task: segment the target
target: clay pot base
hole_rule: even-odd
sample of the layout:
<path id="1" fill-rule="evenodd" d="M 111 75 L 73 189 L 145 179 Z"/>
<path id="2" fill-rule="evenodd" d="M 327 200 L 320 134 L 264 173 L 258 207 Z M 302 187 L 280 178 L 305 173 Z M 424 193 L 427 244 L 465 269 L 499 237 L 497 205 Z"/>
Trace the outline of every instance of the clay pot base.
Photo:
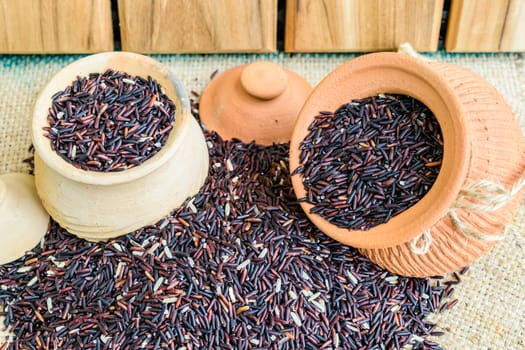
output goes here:
<path id="1" fill-rule="evenodd" d="M 397 274 L 411 276 L 425 276 L 440 275 L 468 265 L 485 253 L 494 243 L 480 241 L 474 238 L 464 236 L 455 226 L 447 215 L 461 188 L 487 179 L 510 188 L 521 176 L 525 167 L 525 147 L 520 127 L 510 108 L 496 90 L 486 81 L 469 70 L 449 64 L 425 62 L 407 55 L 392 53 L 378 53 L 362 56 L 348 62 L 334 71 L 317 86 L 299 114 L 290 149 L 290 167 L 292 171 L 298 167 L 299 146 L 314 116 L 322 110 L 334 110 L 344 103 L 356 98 L 361 98 L 383 93 L 401 93 L 418 99 L 431 109 L 440 123 L 444 140 L 444 156 L 441 171 L 433 187 L 417 204 L 391 219 L 388 223 L 377 226 L 368 231 L 353 231 L 336 227 L 316 214 L 310 214 L 311 205 L 301 202 L 302 207 L 313 223 L 326 234 L 343 243 L 359 248 L 362 253 L 381 266 Z M 488 213 L 457 209 L 458 218 L 475 229 L 486 234 L 500 234 L 506 223 L 510 222 L 516 210 L 518 198 L 516 198 L 501 209 Z M 410 240 L 429 229 L 432 239 L 429 251 L 419 256 L 410 249 Z M 305 193 L 300 174 L 292 176 L 292 183 L 298 198 L 304 197 Z"/>
<path id="2" fill-rule="evenodd" d="M 15 260 L 21 257 L 28 251 L 36 246 L 48 230 L 49 220 L 49 216 L 45 211 L 41 204 L 36 192 L 33 176 L 25 174 L 13 173 L 0 175 L 0 264 L 4 264 Z"/>
<path id="3" fill-rule="evenodd" d="M 432 241 L 428 253 L 420 255 L 413 253 L 408 242 L 394 247 L 379 249 L 359 249 L 359 252 L 375 263 L 393 273 L 405 276 L 421 277 L 436 276 L 457 270 L 472 263 L 486 253 L 494 246 L 496 242 L 484 242 L 474 238 L 465 236 L 455 229 L 450 219 L 444 218 L 430 230 Z M 519 205 L 519 200 L 515 200 L 502 212 L 497 213 L 499 218 L 511 221 Z M 489 223 L 490 218 L 486 215 L 485 222 L 477 224 L 471 223 L 472 227 L 481 230 L 482 226 L 489 226 L 494 230 L 494 223 Z M 499 230 L 494 234 L 501 234 L 505 225 L 499 223 Z"/>
<path id="4" fill-rule="evenodd" d="M 262 145 L 269 145 L 289 141 L 295 124 L 296 117 L 304 102 L 312 90 L 311 85 L 304 79 L 295 73 L 270 62 L 263 61 L 245 65 L 238 66 L 224 72 L 213 78 L 202 94 L 200 101 L 199 111 L 202 122 L 208 130 L 215 131 L 224 139 L 231 139 L 236 138 L 246 143 L 254 141 Z"/>

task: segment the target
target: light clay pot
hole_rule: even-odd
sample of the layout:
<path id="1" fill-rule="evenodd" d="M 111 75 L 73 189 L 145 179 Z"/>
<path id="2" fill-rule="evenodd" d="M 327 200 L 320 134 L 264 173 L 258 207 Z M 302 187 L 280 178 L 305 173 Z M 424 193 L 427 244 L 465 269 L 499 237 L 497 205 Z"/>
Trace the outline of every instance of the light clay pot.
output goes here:
<path id="1" fill-rule="evenodd" d="M 13 261 L 23 256 L 25 252 L 35 247 L 48 230 L 49 216 L 45 211 L 36 193 L 33 176 L 18 173 L 0 174 L 0 265 Z"/>
<path id="2" fill-rule="evenodd" d="M 304 102 L 313 89 L 306 80 L 295 73 L 274 63 L 265 61 L 260 61 L 254 63 L 235 67 L 223 72 L 213 79 L 204 91 L 200 100 L 199 113 L 202 121 L 208 130 L 216 131 L 224 139 L 231 139 L 236 138 L 247 143 L 254 141 L 259 144 L 264 145 L 289 141 L 295 124 L 296 117 Z"/>
<path id="3" fill-rule="evenodd" d="M 461 190 L 485 180 L 500 184 L 509 190 L 523 176 L 525 165 L 525 145 L 520 127 L 511 109 L 494 87 L 472 71 L 450 64 L 428 62 L 400 53 L 376 53 L 359 57 L 344 64 L 331 73 L 316 87 L 299 114 L 290 147 L 290 169 L 295 170 L 299 164 L 299 145 L 308 133 L 307 129 L 319 111 L 334 111 L 343 104 L 357 98 L 362 98 L 384 93 L 395 93 L 409 95 L 421 101 L 433 111 L 441 127 L 444 141 L 444 153 L 441 170 L 432 188 L 418 203 L 390 220 L 367 231 L 343 229 L 333 225 L 318 215 L 309 213 L 312 205 L 302 202 L 302 207 L 313 223 L 327 235 L 345 244 L 359 248 L 362 253 L 381 266 L 397 274 L 412 276 L 429 276 L 442 274 L 470 264 L 491 248 L 495 242 L 489 240 L 501 234 L 507 224 L 511 222 L 519 203 L 519 193 L 498 210 L 489 212 L 461 209 L 455 210 L 459 219 L 472 230 L 486 235 L 482 240 L 462 233 L 449 217 L 450 209 L 456 207 L 456 201 Z M 427 253 L 415 252 L 410 243 L 428 229 L 431 239 Z M 293 186 L 298 198 L 306 196 L 301 174 L 292 176 Z"/>
<path id="4" fill-rule="evenodd" d="M 204 183 L 208 170 L 209 158 L 205 141 L 202 131 L 190 112 L 190 101 L 182 84 L 169 69 L 153 59 L 142 55 L 124 52 L 107 52 L 86 57 L 74 62 L 56 74 L 40 93 L 35 105 L 32 123 L 32 136 L 35 149 L 35 170 L 36 188 L 45 208 L 59 224 L 73 234 L 91 241 L 105 240 L 127 233 L 156 222 L 177 207 L 188 197 L 196 193 Z M 50 140 L 44 136 L 43 127 L 48 126 L 47 117 L 52 99 L 52 95 L 70 85 L 77 76 L 86 76 L 90 73 L 98 72 L 102 73 L 109 68 L 146 78 L 148 75 L 159 82 L 167 96 L 175 103 L 176 107 L 174 126 L 165 145 L 159 152 L 139 166 L 124 171 L 107 173 L 81 170 L 76 168 L 58 156 L 51 148 Z"/>

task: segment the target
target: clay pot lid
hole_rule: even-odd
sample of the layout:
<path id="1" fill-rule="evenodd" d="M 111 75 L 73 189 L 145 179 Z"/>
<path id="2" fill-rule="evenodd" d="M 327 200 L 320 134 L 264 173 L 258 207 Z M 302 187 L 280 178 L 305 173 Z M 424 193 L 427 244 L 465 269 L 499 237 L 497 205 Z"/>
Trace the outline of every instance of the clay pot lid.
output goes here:
<path id="1" fill-rule="evenodd" d="M 199 109 L 201 120 L 208 130 L 215 131 L 224 139 L 230 139 L 237 138 L 247 143 L 252 141 L 264 145 L 289 141 L 294 127 L 296 118 L 304 102 L 313 89 L 306 80 L 295 73 L 274 63 L 265 61 L 261 61 L 235 67 L 224 72 L 213 79 L 204 91 L 201 98 Z"/>
<path id="2" fill-rule="evenodd" d="M 25 252 L 35 247 L 47 231 L 49 220 L 49 216 L 43 208 L 39 198 L 36 193 L 33 177 L 27 174 L 12 173 L 0 175 L 0 264 L 4 264 L 15 260 L 23 256 Z"/>

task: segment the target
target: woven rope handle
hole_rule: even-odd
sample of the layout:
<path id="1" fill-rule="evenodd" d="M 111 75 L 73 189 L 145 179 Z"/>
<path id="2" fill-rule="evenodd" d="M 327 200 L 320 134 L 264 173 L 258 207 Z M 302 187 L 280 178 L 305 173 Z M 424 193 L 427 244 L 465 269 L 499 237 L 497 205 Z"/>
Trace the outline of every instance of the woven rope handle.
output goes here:
<path id="1" fill-rule="evenodd" d="M 525 186 L 525 175 L 522 176 L 509 191 L 505 187 L 500 184 L 485 180 L 481 181 L 461 190 L 453 205 L 447 212 L 447 214 L 453 223 L 457 230 L 467 237 L 471 237 L 484 242 L 492 242 L 502 240 L 506 229 L 499 235 L 491 235 L 480 232 L 474 229 L 460 219 L 457 213 L 457 209 L 463 209 L 481 212 L 493 212 L 507 205 Z M 429 251 L 432 241 L 430 230 L 427 230 L 414 238 L 410 243 L 410 249 L 414 254 L 421 255 L 425 254 Z"/>
<path id="2" fill-rule="evenodd" d="M 406 54 L 413 57 L 421 59 L 425 61 L 432 61 L 426 57 L 420 54 L 414 49 L 410 43 L 406 42 L 401 44 L 400 44 L 398 48 L 398 53 L 401 53 Z"/>
<path id="3" fill-rule="evenodd" d="M 470 186 L 466 189 L 461 190 L 455 202 L 454 207 L 459 209 L 460 208 L 477 211 L 494 211 L 499 209 L 504 206 L 522 189 L 525 184 L 525 176 L 522 176 L 510 191 L 501 185 L 490 181 L 484 180 Z M 465 200 L 478 200 L 484 204 L 473 204 L 465 203 Z"/>

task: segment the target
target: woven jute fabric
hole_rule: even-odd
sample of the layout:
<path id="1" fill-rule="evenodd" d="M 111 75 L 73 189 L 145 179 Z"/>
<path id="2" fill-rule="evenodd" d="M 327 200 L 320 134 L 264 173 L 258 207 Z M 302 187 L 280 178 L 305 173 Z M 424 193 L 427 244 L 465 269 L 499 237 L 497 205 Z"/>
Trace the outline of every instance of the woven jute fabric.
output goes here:
<path id="1" fill-rule="evenodd" d="M 446 349 L 525 349 L 525 201 L 522 197 L 520 209 L 515 217 L 513 229 L 508 230 L 505 240 L 497 243 L 491 251 L 473 264 L 457 287 L 454 296 L 460 300 L 455 308 L 430 317 L 446 332 L 444 336 L 434 339 Z M 27 172 L 28 168 L 22 161 L 29 156 L 28 148 L 31 144 L 30 123 L 33 105 L 40 90 L 56 72 L 81 56 L 0 56 L 0 173 L 15 172 Z M 260 60 L 268 60 L 282 65 L 303 76 L 314 85 L 335 68 L 356 55 L 352 54 L 291 54 L 215 55 L 158 55 L 154 57 L 171 68 L 188 89 L 200 93 L 205 87 L 211 74 L 216 70 L 223 71 L 234 66 Z M 525 56 L 521 54 L 450 54 L 440 52 L 424 55 L 433 60 L 457 64 L 471 69 L 487 79 L 501 92 L 518 116 L 523 133 L 525 133 Z M 0 345 L 2 342 L 2 331 L 0 331 Z"/>

